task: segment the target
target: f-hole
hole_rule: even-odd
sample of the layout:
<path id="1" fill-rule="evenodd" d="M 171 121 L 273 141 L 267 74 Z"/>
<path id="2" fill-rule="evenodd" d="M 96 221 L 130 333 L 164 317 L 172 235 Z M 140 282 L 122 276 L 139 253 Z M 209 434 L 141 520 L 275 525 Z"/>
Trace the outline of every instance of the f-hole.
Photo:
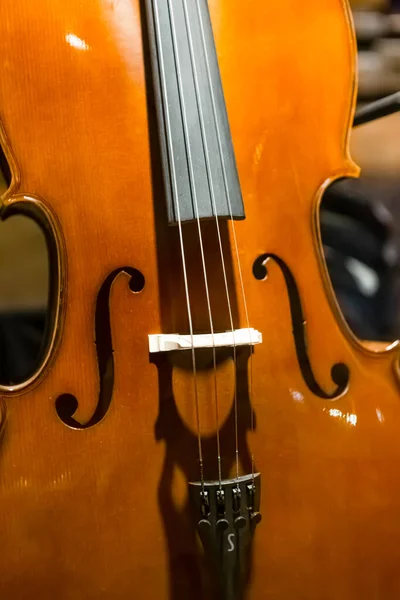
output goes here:
<path id="1" fill-rule="evenodd" d="M 331 377 L 336 387 L 332 393 L 327 393 L 319 384 L 314 375 L 311 363 L 308 355 L 306 342 L 305 321 L 299 291 L 294 277 L 288 266 L 281 258 L 272 253 L 260 255 L 253 264 L 253 274 L 256 279 L 261 281 L 268 277 L 267 264 L 269 260 L 273 260 L 279 267 L 284 277 L 287 289 L 291 315 L 293 336 L 298 362 L 304 380 L 311 392 L 322 399 L 332 400 L 342 395 L 346 390 L 349 384 L 350 376 L 350 371 L 346 364 L 342 363 L 337 363 L 332 366 L 331 371 Z"/>
<path id="2" fill-rule="evenodd" d="M 107 413 L 111 402 L 114 383 L 114 363 L 110 317 L 110 295 L 112 286 L 119 274 L 124 273 L 130 276 L 129 285 L 131 292 L 138 293 L 144 289 L 145 279 L 142 273 L 133 267 L 122 267 L 115 270 L 106 278 L 101 287 L 97 298 L 95 316 L 95 342 L 97 354 L 99 377 L 99 394 L 97 406 L 90 420 L 83 424 L 73 417 L 78 408 L 78 399 L 71 394 L 61 394 L 56 401 L 56 412 L 65 425 L 77 429 L 86 429 L 99 423 Z"/>

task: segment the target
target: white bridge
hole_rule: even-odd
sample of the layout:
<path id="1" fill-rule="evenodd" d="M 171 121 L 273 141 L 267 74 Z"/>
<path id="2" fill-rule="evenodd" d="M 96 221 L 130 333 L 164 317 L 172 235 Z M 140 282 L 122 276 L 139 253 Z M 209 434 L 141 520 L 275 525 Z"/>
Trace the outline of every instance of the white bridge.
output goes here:
<path id="1" fill-rule="evenodd" d="M 195 334 L 192 337 L 189 333 L 184 335 L 178 334 L 153 334 L 149 335 L 149 349 L 150 353 L 154 353 L 170 351 L 218 347 L 232 347 L 250 345 L 254 345 L 262 343 L 262 333 L 252 328 L 243 328 L 219 333 Z"/>

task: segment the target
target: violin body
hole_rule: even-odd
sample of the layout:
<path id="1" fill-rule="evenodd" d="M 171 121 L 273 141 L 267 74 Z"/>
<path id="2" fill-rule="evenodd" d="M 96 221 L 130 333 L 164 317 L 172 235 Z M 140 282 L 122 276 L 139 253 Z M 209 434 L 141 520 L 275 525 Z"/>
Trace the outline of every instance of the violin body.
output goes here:
<path id="1" fill-rule="evenodd" d="M 236 329 L 252 326 L 263 334 L 253 353 L 242 347 L 214 357 L 207 351 L 197 353 L 196 386 L 188 352 L 150 354 L 148 335 L 189 332 L 178 228 L 167 223 L 159 143 L 160 137 L 153 93 L 145 4 L 136 0 L 34 0 L 3 0 L 0 9 L 0 94 L 1 142 L 12 172 L 11 186 L 2 200 L 2 219 L 23 211 L 41 222 L 48 240 L 52 276 L 49 331 L 40 366 L 25 383 L 1 387 L 0 498 L 0 598 L 40 598 L 185 600 L 191 598 L 337 600 L 397 598 L 400 593 L 398 570 L 400 474 L 398 345 L 385 348 L 363 345 L 347 328 L 331 289 L 319 238 L 318 207 L 323 191 L 335 178 L 359 176 L 347 150 L 356 94 L 355 42 L 348 8 L 343 0 L 258 2 L 245 6 L 238 0 L 209 0 L 209 9 L 246 218 L 220 221 L 232 318 Z M 261 474 L 259 509 L 262 519 L 253 532 L 242 590 L 236 589 L 230 573 L 221 594 L 207 562 L 210 548 L 200 542 L 187 483 L 200 481 L 198 443 L 200 436 L 205 481 L 218 479 L 217 432 L 219 436 L 223 480 L 235 478 L 235 450 L 241 475 Z M 194 333 L 210 329 L 197 224 L 182 224 Z M 211 219 L 201 224 L 214 329 L 218 332 L 230 329 L 215 222 Z M 226 552 L 235 551 L 240 533 L 226 537 Z M 218 422 L 215 407 L 215 387 L 218 395 Z"/>

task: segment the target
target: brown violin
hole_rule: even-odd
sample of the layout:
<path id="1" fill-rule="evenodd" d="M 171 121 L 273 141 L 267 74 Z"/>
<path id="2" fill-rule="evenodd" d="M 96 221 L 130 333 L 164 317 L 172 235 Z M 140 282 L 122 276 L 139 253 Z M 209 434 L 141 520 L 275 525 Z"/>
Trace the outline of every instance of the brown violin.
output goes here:
<path id="1" fill-rule="evenodd" d="M 368 344 L 356 338 L 347 326 L 334 295 L 322 252 L 318 216 L 321 197 L 333 180 L 359 175 L 348 149 L 356 95 L 356 48 L 350 13 L 345 0 L 271 1 L 201 0 L 2 0 L 0 8 L 0 101 L 1 143 L 10 171 L 10 184 L 1 201 L 1 219 L 24 213 L 40 223 L 47 240 L 51 276 L 46 333 L 37 368 L 25 381 L 0 387 L 0 595 L 1 599 L 82 600 L 178 600 L 216 598 L 226 600 L 361 600 L 399 597 L 400 425 L 398 345 Z"/>

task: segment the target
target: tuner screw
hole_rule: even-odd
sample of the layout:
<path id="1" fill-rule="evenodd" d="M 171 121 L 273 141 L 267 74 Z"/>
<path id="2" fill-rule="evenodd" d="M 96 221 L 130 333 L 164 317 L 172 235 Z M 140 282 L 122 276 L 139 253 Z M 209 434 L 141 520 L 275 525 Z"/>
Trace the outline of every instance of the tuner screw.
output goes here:
<path id="1" fill-rule="evenodd" d="M 198 527 L 201 532 L 205 532 L 209 530 L 211 528 L 211 524 L 209 520 L 205 519 L 201 519 L 198 523 Z"/>
<path id="2" fill-rule="evenodd" d="M 246 525 L 246 519 L 242 516 L 238 516 L 240 517 L 235 518 L 234 522 L 234 526 L 239 529 L 241 529 L 245 527 Z"/>
<path id="3" fill-rule="evenodd" d="M 260 512 L 254 512 L 250 514 L 251 523 L 254 525 L 256 525 L 260 523 L 262 519 L 262 516 Z"/>
<path id="4" fill-rule="evenodd" d="M 223 518 L 220 519 L 219 518 L 216 524 L 216 527 L 219 532 L 223 532 L 224 531 L 229 527 L 229 523 L 227 519 Z"/>

